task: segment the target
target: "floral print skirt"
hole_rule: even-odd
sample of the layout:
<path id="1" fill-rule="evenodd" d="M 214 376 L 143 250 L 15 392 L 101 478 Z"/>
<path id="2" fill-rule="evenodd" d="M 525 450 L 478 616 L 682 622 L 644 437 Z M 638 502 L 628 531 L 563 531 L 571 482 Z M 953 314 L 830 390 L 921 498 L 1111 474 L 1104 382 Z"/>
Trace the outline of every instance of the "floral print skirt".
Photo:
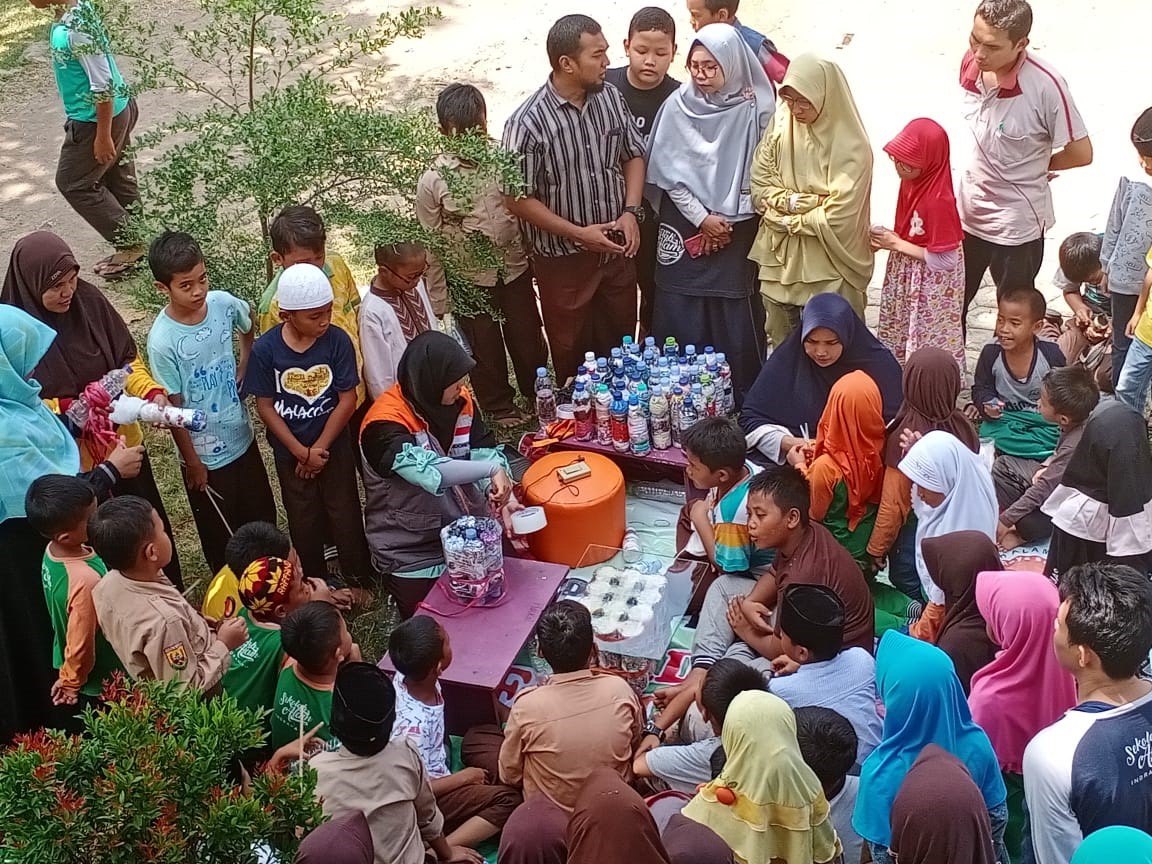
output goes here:
<path id="1" fill-rule="evenodd" d="M 965 364 L 965 357 L 962 323 L 965 276 L 963 254 L 961 249 L 955 266 L 949 271 L 930 271 L 924 262 L 894 250 L 889 254 L 882 292 L 877 336 L 902 365 L 913 352 L 924 347 L 937 347 L 954 355 L 963 375 Z"/>

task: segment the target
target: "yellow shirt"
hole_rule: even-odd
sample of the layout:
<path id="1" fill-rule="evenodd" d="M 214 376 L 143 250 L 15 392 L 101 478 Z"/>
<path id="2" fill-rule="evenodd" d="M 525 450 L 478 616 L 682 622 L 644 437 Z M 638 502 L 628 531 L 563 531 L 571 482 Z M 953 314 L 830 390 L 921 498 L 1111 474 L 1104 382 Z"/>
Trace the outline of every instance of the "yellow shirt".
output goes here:
<path id="1" fill-rule="evenodd" d="M 357 405 L 364 403 L 366 391 L 363 376 L 363 363 L 359 335 L 359 317 L 360 296 L 355 279 L 343 258 L 335 253 L 326 254 L 324 271 L 329 275 L 333 293 L 332 323 L 341 328 L 352 340 L 357 360 L 357 371 L 361 381 L 357 387 Z M 281 270 L 274 275 L 272 282 L 265 291 L 260 304 L 258 323 L 261 334 L 266 333 L 280 323 L 278 298 L 275 292 Z"/>
<path id="2" fill-rule="evenodd" d="M 1152 302 L 1146 305 L 1143 315 L 1135 328 L 1135 337 L 1148 346 L 1152 346 Z M 1146 262 L 1151 270 L 1152 268 L 1152 249 L 1150 249 L 1146 258 Z M 1118 326 L 1123 326 L 1121 322 Z"/>
<path id="3" fill-rule="evenodd" d="M 238 579 L 226 564 L 216 575 L 210 584 L 203 600 L 201 612 L 206 618 L 219 619 L 235 617 L 241 607 L 241 601 L 238 591 Z"/>

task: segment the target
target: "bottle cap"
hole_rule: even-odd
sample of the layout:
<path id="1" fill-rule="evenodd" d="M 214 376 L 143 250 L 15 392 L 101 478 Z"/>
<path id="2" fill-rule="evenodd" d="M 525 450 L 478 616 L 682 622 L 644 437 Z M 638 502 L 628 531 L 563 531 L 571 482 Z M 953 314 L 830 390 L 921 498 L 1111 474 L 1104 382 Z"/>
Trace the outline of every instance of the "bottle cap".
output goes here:
<path id="1" fill-rule="evenodd" d="M 537 378 L 542 378 L 547 377 L 547 369 L 544 367 L 538 367 L 536 371 Z"/>
<path id="2" fill-rule="evenodd" d="M 639 405 L 639 400 L 637 394 L 631 394 L 628 399 L 629 405 Z"/>

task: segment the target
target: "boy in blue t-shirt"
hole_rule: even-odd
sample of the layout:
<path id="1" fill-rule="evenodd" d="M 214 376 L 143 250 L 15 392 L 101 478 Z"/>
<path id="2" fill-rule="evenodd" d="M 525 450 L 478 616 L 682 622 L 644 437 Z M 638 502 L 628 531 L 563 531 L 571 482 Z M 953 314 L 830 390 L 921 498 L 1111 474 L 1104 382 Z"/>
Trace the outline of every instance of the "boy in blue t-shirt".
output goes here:
<path id="1" fill-rule="evenodd" d="M 356 407 L 356 391 L 359 379 L 355 350 L 348 334 L 331 324 L 334 293 L 326 274 L 313 264 L 296 264 L 284 270 L 278 285 L 279 313 L 282 322 L 255 341 L 244 391 L 256 397 L 258 414 L 267 428 L 293 544 L 298 551 L 306 576 L 325 574 L 324 543 L 326 534 L 336 542 L 343 576 L 355 585 L 367 587 L 371 573 L 356 477 L 356 450 L 348 426 Z M 327 533 L 321 514 L 327 515 Z"/>
<path id="2" fill-rule="evenodd" d="M 117 243 L 117 235 L 127 219 L 127 210 L 139 200 L 134 162 L 125 157 L 139 113 L 135 99 L 131 97 L 112 54 L 110 40 L 96 5 L 90 0 L 31 0 L 32 5 L 41 10 L 56 5 L 58 17 L 49 34 L 51 59 L 55 78 L 66 116 L 65 131 L 56 174 L 56 186 L 74 210 L 117 250 L 94 267 L 96 274 L 108 278 L 119 277 L 143 256 L 142 248 Z"/>
<path id="3" fill-rule="evenodd" d="M 189 501 L 206 561 L 215 573 L 226 565 L 225 548 L 233 529 L 252 521 L 276 522 L 275 504 L 247 410 L 238 391 L 253 342 L 253 324 L 249 304 L 225 292 L 209 290 L 203 254 L 196 240 L 186 233 L 164 232 L 152 242 L 147 256 L 157 289 L 170 301 L 156 318 L 147 340 L 148 359 L 153 376 L 170 394 L 171 403 L 205 411 L 208 423 L 203 431 L 171 430 L 181 458 Z M 233 333 L 239 333 L 239 363 L 233 351 Z"/>

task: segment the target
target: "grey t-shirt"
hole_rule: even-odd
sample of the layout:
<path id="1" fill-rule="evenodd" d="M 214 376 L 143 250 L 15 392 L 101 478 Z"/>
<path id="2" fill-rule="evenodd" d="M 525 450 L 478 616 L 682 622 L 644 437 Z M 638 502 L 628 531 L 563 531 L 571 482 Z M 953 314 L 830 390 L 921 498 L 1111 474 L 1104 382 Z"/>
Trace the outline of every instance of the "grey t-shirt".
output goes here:
<path id="1" fill-rule="evenodd" d="M 852 826 L 852 817 L 858 796 L 860 777 L 850 775 L 845 778 L 845 784 L 841 790 L 829 803 L 830 809 L 829 816 L 840 839 L 843 849 L 843 861 L 847 864 L 861 861 L 862 856 L 861 852 L 863 841 Z"/>
<path id="2" fill-rule="evenodd" d="M 646 759 L 649 770 L 657 777 L 667 783 L 671 789 L 693 795 L 696 791 L 699 784 L 708 782 L 713 779 L 710 762 L 712 755 L 721 743 L 720 737 L 711 737 L 691 744 L 676 744 L 660 746 L 646 753 Z"/>

